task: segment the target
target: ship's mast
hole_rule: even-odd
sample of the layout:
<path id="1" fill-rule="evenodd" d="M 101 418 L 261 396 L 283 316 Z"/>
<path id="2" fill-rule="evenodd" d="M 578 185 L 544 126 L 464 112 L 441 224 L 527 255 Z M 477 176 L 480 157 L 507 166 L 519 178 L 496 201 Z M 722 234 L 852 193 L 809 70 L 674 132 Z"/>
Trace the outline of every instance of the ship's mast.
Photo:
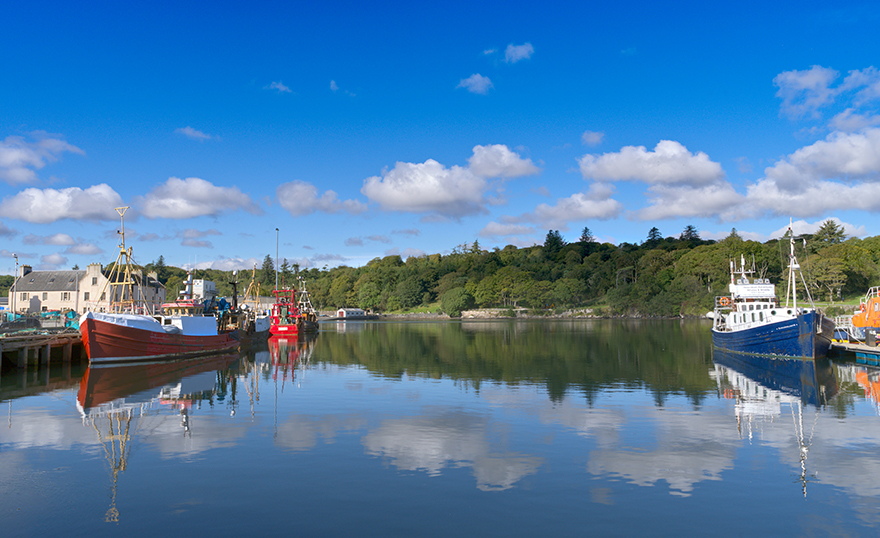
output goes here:
<path id="1" fill-rule="evenodd" d="M 106 300 L 108 304 L 108 311 L 114 313 L 136 313 L 137 303 L 146 303 L 143 297 L 135 297 L 135 293 L 141 294 L 141 288 L 135 280 L 132 268 L 133 263 L 131 247 L 125 248 L 124 215 L 129 206 L 114 208 L 120 216 L 120 228 L 117 232 L 120 238 L 119 252 L 116 260 L 111 266 L 99 299 L 98 304 Z"/>

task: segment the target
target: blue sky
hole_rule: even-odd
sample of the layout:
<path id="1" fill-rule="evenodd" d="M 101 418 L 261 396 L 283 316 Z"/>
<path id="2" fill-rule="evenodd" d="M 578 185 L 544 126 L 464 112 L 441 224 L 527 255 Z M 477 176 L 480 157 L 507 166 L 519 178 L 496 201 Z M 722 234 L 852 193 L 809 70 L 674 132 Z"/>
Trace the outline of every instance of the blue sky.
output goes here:
<path id="1" fill-rule="evenodd" d="M 126 205 L 127 240 L 140 264 L 164 257 L 168 265 L 244 269 L 275 253 L 277 227 L 280 256 L 305 267 L 359 266 L 378 256 L 442 253 L 477 239 L 484 248 L 540 244 L 551 228 L 575 242 L 586 225 L 601 241 L 641 243 L 654 225 L 666 236 L 677 236 L 691 223 L 704 238 L 723 238 L 734 228 L 745 237 L 763 241 L 779 235 L 792 217 L 799 232 L 812 232 L 827 218 L 837 219 L 853 237 L 880 235 L 875 216 L 880 208 L 880 74 L 876 36 L 880 10 L 869 2 L 806 2 L 711 4 L 451 2 L 426 6 L 406 2 L 325 4 L 215 2 L 185 6 L 160 1 L 143 6 L 49 2 L 6 5 L 0 71 L 0 273 L 12 273 L 14 260 L 45 269 L 112 261 L 116 254 L 117 206 Z"/>

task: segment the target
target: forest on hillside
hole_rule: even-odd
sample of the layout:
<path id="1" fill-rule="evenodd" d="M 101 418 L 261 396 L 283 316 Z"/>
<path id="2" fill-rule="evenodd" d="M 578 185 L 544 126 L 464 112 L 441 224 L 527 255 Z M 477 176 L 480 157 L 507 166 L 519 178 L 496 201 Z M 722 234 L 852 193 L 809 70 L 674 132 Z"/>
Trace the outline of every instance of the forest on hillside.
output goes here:
<path id="1" fill-rule="evenodd" d="M 361 267 L 340 266 L 331 269 L 301 268 L 283 258 L 277 270 L 280 284 L 297 287 L 297 277 L 304 278 L 316 309 L 325 310 L 351 306 L 378 312 L 397 312 L 424 309 L 456 316 L 463 310 L 473 308 L 531 309 L 536 314 L 588 306 L 604 315 L 669 317 L 700 315 L 712 309 L 715 296 L 728 294 L 730 259 L 743 257 L 754 266 L 757 278 L 769 278 L 783 295 L 790 247 L 788 236 L 763 243 L 745 240 L 733 229 L 728 237 L 720 241 L 702 240 L 694 226 L 689 226 L 677 237 L 664 237 L 655 226 L 640 245 L 597 243 L 589 229 L 585 227 L 577 241 L 567 242 L 557 230 L 549 230 L 543 245 L 521 248 L 511 245 L 501 248 L 483 249 L 477 241 L 456 246 L 448 255 L 434 254 L 404 259 L 397 255 L 377 258 Z M 848 297 L 864 294 L 868 287 L 880 284 L 880 236 L 865 238 L 847 238 L 842 227 L 828 219 L 815 234 L 796 237 L 796 253 L 812 298 L 833 303 Z M 241 295 L 251 281 L 252 271 L 198 270 L 195 277 L 214 281 L 219 295 L 230 296 L 234 280 Z M 166 265 L 161 257 L 143 268 L 157 272 L 160 281 L 166 285 L 168 297 L 175 297 L 187 275 L 185 270 Z M 254 271 L 263 295 L 270 295 L 276 280 L 274 258 L 266 254 L 262 266 Z"/>

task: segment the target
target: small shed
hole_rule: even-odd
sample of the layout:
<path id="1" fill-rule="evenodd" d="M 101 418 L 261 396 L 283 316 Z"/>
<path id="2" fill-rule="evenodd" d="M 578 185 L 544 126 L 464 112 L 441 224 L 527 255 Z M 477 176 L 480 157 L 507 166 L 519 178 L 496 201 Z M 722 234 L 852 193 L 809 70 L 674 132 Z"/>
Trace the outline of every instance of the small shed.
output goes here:
<path id="1" fill-rule="evenodd" d="M 337 310 L 337 317 L 342 318 L 366 318 L 366 313 L 364 310 L 357 308 L 341 308 Z"/>

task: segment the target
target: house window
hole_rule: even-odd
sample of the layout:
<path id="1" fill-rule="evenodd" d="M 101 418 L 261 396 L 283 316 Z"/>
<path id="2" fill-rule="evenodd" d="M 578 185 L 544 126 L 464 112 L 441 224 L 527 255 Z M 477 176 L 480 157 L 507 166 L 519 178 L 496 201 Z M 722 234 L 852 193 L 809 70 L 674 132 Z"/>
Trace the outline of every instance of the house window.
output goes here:
<path id="1" fill-rule="evenodd" d="M 48 299 L 48 294 L 47 292 L 43 292 L 42 295 L 42 300 L 45 301 Z"/>
<path id="2" fill-rule="evenodd" d="M 90 293 L 88 292 L 84 292 L 83 300 L 88 301 L 90 296 Z"/>
<path id="3" fill-rule="evenodd" d="M 106 300 L 106 292 L 103 292 L 101 295 L 100 300 L 102 301 Z"/>
<path id="4" fill-rule="evenodd" d="M 97 277 L 92 277 L 92 284 L 93 286 L 97 285 Z"/>
<path id="5" fill-rule="evenodd" d="M 29 300 L 28 299 L 28 293 L 26 292 L 22 292 L 20 296 L 20 300 L 25 301 Z"/>
<path id="6" fill-rule="evenodd" d="M 69 301 L 70 299 L 70 293 L 68 292 L 62 292 L 61 295 L 61 300 L 64 301 Z"/>

